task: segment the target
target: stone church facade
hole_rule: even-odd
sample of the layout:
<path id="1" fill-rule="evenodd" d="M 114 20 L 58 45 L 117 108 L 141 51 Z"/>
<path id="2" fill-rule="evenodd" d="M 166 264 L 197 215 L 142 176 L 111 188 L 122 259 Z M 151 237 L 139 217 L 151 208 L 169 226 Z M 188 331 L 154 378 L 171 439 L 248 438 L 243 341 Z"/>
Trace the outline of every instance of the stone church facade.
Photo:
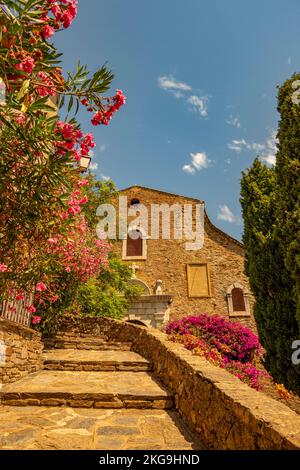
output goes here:
<path id="1" fill-rule="evenodd" d="M 196 250 L 186 250 L 186 239 L 173 239 L 175 219 L 171 210 L 171 238 L 162 240 L 163 220 L 160 218 L 159 238 L 154 240 L 140 224 L 134 225 L 140 205 L 146 206 L 150 215 L 152 206 L 165 204 L 169 206 L 180 205 L 183 212 L 185 205 L 193 205 L 193 229 L 195 229 L 195 205 L 204 205 L 203 201 L 141 186 L 133 186 L 119 191 L 119 196 L 126 196 L 127 208 L 134 209 L 135 215 L 128 217 L 129 232 L 126 239 L 117 241 L 115 248 L 125 262 L 133 268 L 133 278 L 131 282 L 140 285 L 143 289 L 143 294 L 139 300 L 131 305 L 128 314 L 129 321 L 139 320 L 148 325 L 159 327 L 169 319 L 176 319 L 188 315 L 195 315 L 203 313 L 222 315 L 234 321 L 239 321 L 255 329 L 255 323 L 253 317 L 253 297 L 250 291 L 248 279 L 244 272 L 244 248 L 242 244 L 213 225 L 204 210 L 204 242 L 202 247 Z M 119 213 L 119 198 L 115 198 L 116 213 Z M 132 231 L 136 233 L 132 240 Z"/>

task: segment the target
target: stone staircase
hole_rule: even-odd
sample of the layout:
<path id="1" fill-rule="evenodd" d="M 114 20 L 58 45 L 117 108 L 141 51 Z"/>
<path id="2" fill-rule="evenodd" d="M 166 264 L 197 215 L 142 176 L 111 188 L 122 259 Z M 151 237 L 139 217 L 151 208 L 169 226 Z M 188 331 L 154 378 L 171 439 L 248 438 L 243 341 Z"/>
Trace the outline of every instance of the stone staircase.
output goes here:
<path id="1" fill-rule="evenodd" d="M 132 351 L 130 343 L 109 342 L 102 336 L 77 335 L 66 333 L 46 342 L 43 355 L 44 369 L 13 383 L 5 385 L 0 390 L 0 423 L 3 416 L 16 416 L 16 423 L 23 419 L 30 424 L 29 430 L 21 434 L 21 444 L 10 443 L 9 438 L 1 437 L 3 430 L 0 424 L 0 449 L 25 448 L 48 448 L 49 437 L 47 429 L 43 427 L 43 420 L 47 415 L 47 422 L 56 421 L 50 429 L 57 437 L 59 442 L 61 435 L 79 433 L 78 429 L 70 428 L 69 419 L 75 419 L 83 436 L 93 433 L 93 439 L 87 440 L 88 444 L 71 439 L 58 443 L 51 440 L 51 445 L 58 449 L 75 448 L 103 448 L 108 450 L 115 448 L 136 448 L 134 442 L 139 442 L 140 448 L 148 449 L 165 448 L 173 448 L 165 429 L 173 429 L 177 448 L 191 449 L 193 444 L 192 438 L 186 438 L 187 432 L 174 410 L 174 397 L 152 374 L 152 367 L 149 361 Z M 127 427 L 106 426 L 103 432 L 103 418 L 128 423 Z M 162 429 L 153 432 L 153 439 L 144 436 L 147 419 L 151 428 L 153 422 Z M 164 436 L 159 444 L 155 444 L 155 434 Z M 88 429 L 84 423 L 94 422 L 94 430 Z M 38 438 L 32 439 L 32 432 L 39 434 Z M 97 429 L 102 429 L 101 440 Z M 137 422 L 139 427 L 129 424 Z M 136 436 L 131 436 L 135 429 Z M 105 433 L 109 434 L 110 438 L 105 437 Z M 98 436 L 95 442 L 95 432 Z"/>
<path id="2" fill-rule="evenodd" d="M 79 335 L 75 335 L 74 333 L 65 333 L 62 335 L 57 335 L 55 338 L 45 341 L 45 346 L 46 350 L 55 348 L 56 349 L 71 349 L 92 350 L 99 351 L 110 350 L 114 350 L 129 351 L 131 348 L 131 343 L 110 342 L 106 340 L 104 336 L 99 336 L 95 337 L 88 335 L 83 334 Z"/>

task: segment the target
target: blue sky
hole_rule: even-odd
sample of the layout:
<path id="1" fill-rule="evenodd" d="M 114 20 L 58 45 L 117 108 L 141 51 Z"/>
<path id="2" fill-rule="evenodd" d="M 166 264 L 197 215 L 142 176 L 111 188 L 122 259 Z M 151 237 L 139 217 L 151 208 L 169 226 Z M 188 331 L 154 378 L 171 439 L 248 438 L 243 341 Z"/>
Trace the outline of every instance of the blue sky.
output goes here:
<path id="1" fill-rule="evenodd" d="M 274 161 L 274 132 L 277 128 L 278 116 L 276 109 L 277 86 L 300 68 L 300 0 L 185 0 L 79 0 L 78 16 L 70 29 L 57 35 L 55 43 L 64 54 L 63 61 L 64 70 L 72 70 L 78 58 L 93 71 L 106 62 L 115 74 L 112 91 L 120 87 L 127 97 L 127 104 L 114 117 L 109 126 L 92 127 L 85 111 L 80 112 L 79 119 L 84 130 L 93 132 L 97 143 L 93 160 L 99 166 L 94 172 L 100 177 L 110 176 L 120 188 L 138 184 L 194 197 L 205 200 L 207 211 L 212 221 L 223 230 L 237 238 L 241 238 L 242 226 L 239 199 L 241 171 L 249 167 L 258 152 L 269 165 Z"/>

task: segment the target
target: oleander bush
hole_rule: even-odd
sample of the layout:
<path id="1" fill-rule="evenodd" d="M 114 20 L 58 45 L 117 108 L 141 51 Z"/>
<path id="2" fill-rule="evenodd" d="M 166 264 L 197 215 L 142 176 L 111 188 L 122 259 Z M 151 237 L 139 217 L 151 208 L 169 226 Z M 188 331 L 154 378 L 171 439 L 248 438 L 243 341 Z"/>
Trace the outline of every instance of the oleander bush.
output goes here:
<path id="1" fill-rule="evenodd" d="M 108 266 L 108 254 L 111 248 L 108 241 L 96 238 L 94 223 L 95 214 L 87 213 L 86 206 L 93 207 L 95 182 L 91 177 L 82 177 L 80 162 L 96 145 L 92 134 L 84 132 L 76 120 L 77 111 L 82 105 L 91 115 L 91 123 L 96 126 L 108 124 L 112 117 L 125 103 L 125 97 L 120 89 L 111 97 L 106 96 L 114 76 L 105 65 L 91 74 L 85 66 L 78 64 L 74 73 L 63 71 L 61 55 L 51 38 L 71 26 L 77 15 L 77 0 L 6 0 L 0 2 L 0 236 L 0 301 L 10 300 L 12 314 L 19 307 L 18 302 L 24 301 L 24 307 L 32 316 L 32 325 L 44 324 L 46 330 L 51 330 L 59 312 L 64 310 L 81 285 L 99 274 L 102 268 Z M 101 192 L 105 200 L 112 189 L 108 184 Z"/>

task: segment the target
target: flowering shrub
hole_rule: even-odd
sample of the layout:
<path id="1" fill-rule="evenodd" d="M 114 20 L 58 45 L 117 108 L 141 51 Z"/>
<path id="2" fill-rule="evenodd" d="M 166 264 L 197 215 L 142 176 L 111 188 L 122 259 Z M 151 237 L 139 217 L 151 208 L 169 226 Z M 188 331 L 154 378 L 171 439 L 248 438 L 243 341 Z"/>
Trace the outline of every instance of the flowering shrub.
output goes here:
<path id="1" fill-rule="evenodd" d="M 120 89 L 111 99 L 103 96 L 109 89 L 113 75 L 104 65 L 91 76 L 86 67 L 79 64 L 74 74 L 69 73 L 64 77 L 60 64 L 58 51 L 48 40 L 58 31 L 70 26 L 77 14 L 77 0 L 6 0 L 0 2 L 0 76 L 5 92 L 5 97 L 0 108 L 0 208 L 0 301 L 8 299 L 20 302 L 33 294 L 33 301 L 27 304 L 27 311 L 32 314 L 32 324 L 44 322 L 50 310 L 72 295 L 80 284 L 99 273 L 101 268 L 106 266 L 110 246 L 105 242 L 95 239 L 95 231 L 84 211 L 89 202 L 90 179 L 81 177 L 79 170 L 79 161 L 96 146 L 92 134 L 82 132 L 75 118 L 65 121 L 58 117 L 59 110 L 66 107 L 69 115 L 77 113 L 79 106 L 86 106 L 88 111 L 94 113 L 93 124 L 107 125 L 112 116 L 125 102 L 125 97 Z"/>
<path id="2" fill-rule="evenodd" d="M 250 329 L 236 322 L 229 322 L 223 317 L 215 315 L 212 316 L 203 314 L 198 316 L 191 316 L 169 323 L 167 327 L 167 334 L 177 333 L 181 335 L 192 334 L 197 338 L 201 338 L 212 347 L 221 353 L 223 357 L 229 361 L 233 360 L 243 362 L 247 362 L 253 359 L 254 355 L 260 353 L 260 346 L 258 338 Z"/>
<path id="3" fill-rule="evenodd" d="M 186 349 L 193 351 L 194 354 L 204 357 L 213 364 L 225 369 L 253 388 L 259 390 L 261 387 L 260 378 L 266 375 L 254 365 L 254 361 L 261 355 L 261 348 L 257 336 L 248 328 L 236 322 L 229 322 L 223 317 L 215 315 L 209 315 L 204 314 L 197 316 L 191 316 L 170 322 L 166 328 L 166 332 L 170 337 L 172 341 L 182 343 Z"/>

